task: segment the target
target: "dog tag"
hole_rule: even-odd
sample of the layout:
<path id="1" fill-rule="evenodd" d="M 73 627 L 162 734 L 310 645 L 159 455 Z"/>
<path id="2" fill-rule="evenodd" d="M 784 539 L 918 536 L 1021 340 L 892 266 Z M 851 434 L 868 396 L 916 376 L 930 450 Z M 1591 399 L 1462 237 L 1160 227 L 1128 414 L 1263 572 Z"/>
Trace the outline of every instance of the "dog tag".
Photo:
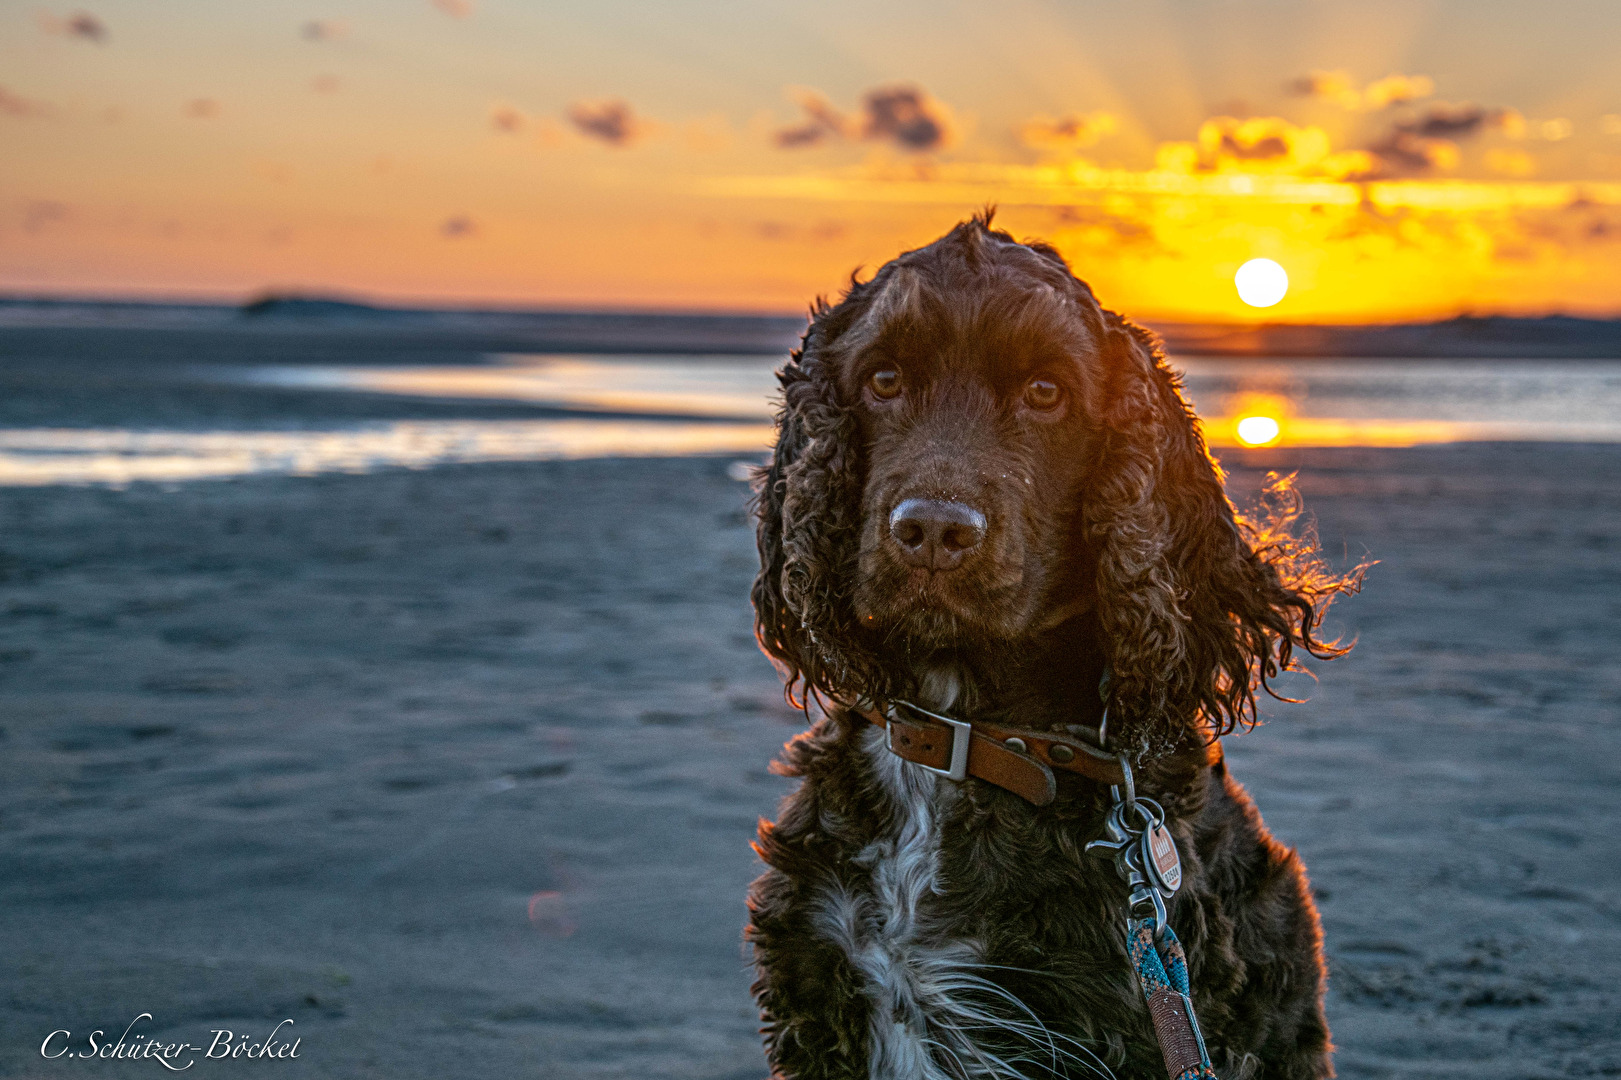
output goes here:
<path id="1" fill-rule="evenodd" d="M 1145 837 L 1145 845 L 1154 874 L 1167 896 L 1179 888 L 1182 879 L 1179 857 L 1174 839 L 1167 828 L 1158 822 L 1149 824 Z"/>

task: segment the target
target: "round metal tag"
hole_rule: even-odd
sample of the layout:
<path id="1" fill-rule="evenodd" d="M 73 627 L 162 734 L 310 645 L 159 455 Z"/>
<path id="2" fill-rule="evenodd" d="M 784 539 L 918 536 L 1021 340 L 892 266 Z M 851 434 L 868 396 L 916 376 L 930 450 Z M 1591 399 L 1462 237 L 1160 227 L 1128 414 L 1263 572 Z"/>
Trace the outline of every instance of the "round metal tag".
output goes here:
<path id="1" fill-rule="evenodd" d="M 1174 839 L 1162 824 L 1155 823 L 1149 826 L 1145 838 L 1150 864 L 1159 883 L 1167 894 L 1173 893 L 1179 888 L 1182 878 L 1179 857 Z"/>

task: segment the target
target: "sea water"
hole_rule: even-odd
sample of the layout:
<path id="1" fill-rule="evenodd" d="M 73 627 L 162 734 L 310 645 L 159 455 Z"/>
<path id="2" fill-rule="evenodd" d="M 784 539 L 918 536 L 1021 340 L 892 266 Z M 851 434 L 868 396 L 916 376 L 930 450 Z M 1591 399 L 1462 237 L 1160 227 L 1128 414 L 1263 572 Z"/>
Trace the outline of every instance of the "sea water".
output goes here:
<path id="1" fill-rule="evenodd" d="M 731 455 L 757 461 L 772 442 L 778 356 L 500 355 L 481 363 L 443 366 L 194 365 L 188 375 L 197 385 L 486 404 L 497 401 L 545 408 L 549 414 L 536 419 L 409 419 L 335 423 L 317 419 L 274 427 L 0 426 L 0 485 L 172 483 L 258 474 L 360 473 L 387 468 L 430 468 L 444 464 L 629 456 Z M 1455 442 L 1621 442 L 1621 362 L 1604 360 L 1266 359 L 1178 358 L 1188 394 L 1202 415 L 1207 442 L 1218 450 L 1241 445 L 1238 422 L 1254 415 L 1275 420 L 1277 446 L 1403 446 Z"/>

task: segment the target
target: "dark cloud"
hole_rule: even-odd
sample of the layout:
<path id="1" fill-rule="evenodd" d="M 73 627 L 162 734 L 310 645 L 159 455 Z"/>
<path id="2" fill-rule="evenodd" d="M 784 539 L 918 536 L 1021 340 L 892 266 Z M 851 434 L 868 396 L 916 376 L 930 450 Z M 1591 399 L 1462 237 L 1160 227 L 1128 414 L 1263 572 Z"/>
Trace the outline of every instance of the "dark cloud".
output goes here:
<path id="1" fill-rule="evenodd" d="M 1427 97 L 1434 93 L 1434 80 L 1427 76 L 1395 73 L 1374 81 L 1359 89 L 1345 71 L 1315 71 L 1290 81 L 1284 87 L 1292 95 L 1333 102 L 1349 110 L 1377 110 Z"/>
<path id="2" fill-rule="evenodd" d="M 456 215 L 447 219 L 440 225 L 439 230 L 442 236 L 448 239 L 455 239 L 469 237 L 475 235 L 478 231 L 476 223 L 469 217 L 465 215 Z"/>
<path id="3" fill-rule="evenodd" d="M 575 103 L 568 108 L 567 117 L 582 134 L 614 146 L 627 146 L 644 133 L 645 125 L 634 114 L 629 104 L 622 100 L 611 100 L 597 103 Z"/>
<path id="4" fill-rule="evenodd" d="M 1119 120 L 1112 114 L 1100 111 L 1087 114 L 1069 114 L 1055 118 L 1044 116 L 1036 117 L 1023 124 L 1020 134 L 1025 145 L 1040 149 L 1073 150 L 1091 147 L 1103 138 L 1117 130 Z"/>
<path id="5" fill-rule="evenodd" d="M 1112 250 L 1125 245 L 1162 251 L 1169 251 L 1157 239 L 1151 226 L 1144 222 L 1095 206 L 1061 206 L 1052 209 L 1053 215 L 1062 226 L 1068 227 L 1067 236 L 1070 242 L 1097 249 Z"/>
<path id="6" fill-rule="evenodd" d="M 97 43 L 104 43 L 109 35 L 106 25 L 95 15 L 82 11 L 78 11 L 65 18 L 48 13 L 40 13 L 37 17 L 39 24 L 43 30 L 49 33 L 78 38 Z"/>
<path id="7" fill-rule="evenodd" d="M 305 23 L 301 28 L 300 35 L 307 40 L 316 42 L 334 40 L 347 36 L 348 27 L 345 22 L 334 20 L 312 20 Z"/>
<path id="8" fill-rule="evenodd" d="M 950 134 L 949 116 L 943 106 L 918 87 L 906 85 L 897 85 L 873 89 L 865 96 L 863 134 L 864 138 L 894 142 L 907 149 L 919 151 L 937 149 L 948 141 Z"/>
<path id="9" fill-rule="evenodd" d="M 793 127 L 780 129 L 772 135 L 774 143 L 778 148 L 791 149 L 817 145 L 825 141 L 830 136 L 826 128 L 816 124 L 806 123 Z"/>
<path id="10" fill-rule="evenodd" d="M 22 224 L 24 231 L 32 234 L 65 221 L 69 215 L 69 209 L 66 204 L 52 200 L 36 200 L 29 203 L 24 207 Z"/>
<path id="11" fill-rule="evenodd" d="M 815 90 L 802 90 L 795 96 L 805 115 L 803 122 L 798 125 L 781 129 L 774 133 L 773 142 L 780 148 L 797 148 L 817 145 L 830 139 L 844 137 L 851 131 L 850 121 L 824 96 Z"/>
<path id="12" fill-rule="evenodd" d="M 1276 135 L 1263 136 L 1252 142 L 1247 142 L 1237 137 L 1234 132 L 1229 131 L 1222 133 L 1220 151 L 1237 159 L 1262 161 L 1286 156 L 1290 151 L 1289 144 L 1283 137 Z"/>
<path id="13" fill-rule="evenodd" d="M 1376 175 L 1421 172 L 1449 165 L 1456 158 L 1456 146 L 1449 141 L 1423 138 L 1407 132 L 1396 131 L 1368 148 L 1380 165 L 1375 171 Z"/>
<path id="14" fill-rule="evenodd" d="M 1387 134 L 1367 148 L 1378 161 L 1377 175 L 1415 173 L 1454 167 L 1459 161 L 1458 141 L 1470 139 L 1490 130 L 1516 131 L 1524 127 L 1524 120 L 1512 109 L 1490 109 L 1474 104 L 1451 104 L 1438 102 L 1396 120 Z"/>
<path id="15" fill-rule="evenodd" d="M 796 97 L 806 117 L 801 123 L 775 132 L 772 139 L 779 148 L 798 148 L 818 145 L 836 139 L 857 137 L 873 141 L 891 142 L 907 150 L 920 151 L 938 149 L 950 141 L 952 130 L 950 111 L 921 88 L 899 84 L 875 88 L 864 95 L 859 121 L 850 120 L 817 91 L 801 91 Z"/>
<path id="16" fill-rule="evenodd" d="M 31 118 L 49 115 L 52 110 L 44 103 L 22 97 L 0 85 L 0 116 L 19 118 Z"/>
<path id="17" fill-rule="evenodd" d="M 1455 138 L 1466 137 L 1476 134 L 1500 111 L 1489 110 L 1474 104 L 1454 105 L 1438 103 L 1427 108 L 1417 115 L 1399 121 L 1394 125 L 1395 131 L 1408 133 L 1424 138 Z"/>
<path id="18" fill-rule="evenodd" d="M 73 14 L 65 21 L 65 30 L 68 35 L 99 43 L 107 40 L 108 34 L 106 26 L 100 19 L 89 13 L 80 11 Z"/>
<path id="19" fill-rule="evenodd" d="M 1286 90 L 1294 96 L 1328 100 L 1352 107 L 1360 103 L 1360 94 L 1348 75 L 1344 72 L 1314 71 L 1289 81 L 1285 86 Z"/>

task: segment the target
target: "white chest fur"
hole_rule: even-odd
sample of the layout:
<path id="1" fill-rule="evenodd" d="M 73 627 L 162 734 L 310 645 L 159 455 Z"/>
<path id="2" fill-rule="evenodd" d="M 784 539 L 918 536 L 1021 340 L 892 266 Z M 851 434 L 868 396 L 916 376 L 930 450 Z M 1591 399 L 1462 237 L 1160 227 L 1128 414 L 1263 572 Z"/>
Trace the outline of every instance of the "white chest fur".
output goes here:
<path id="1" fill-rule="evenodd" d="M 985 970 L 980 942 L 950 936 L 929 915 L 930 900 L 941 891 L 940 868 L 941 818 L 959 792 L 955 785 L 888 753 L 883 730 L 875 728 L 863 734 L 863 748 L 892 805 L 891 827 L 857 855 L 855 861 L 870 872 L 870 883 L 859 890 L 830 885 L 819 898 L 815 915 L 817 934 L 836 944 L 862 975 L 871 1004 L 869 1076 L 874 1080 L 949 1080 L 957 1076 L 1015 1079 L 1024 1075 L 1021 1066 L 1038 1060 L 1050 1068 L 1061 1062 L 1107 1075 L 1109 1070 L 1088 1051 L 1065 1037 L 1052 1035 L 1022 1002 L 979 973 Z"/>

